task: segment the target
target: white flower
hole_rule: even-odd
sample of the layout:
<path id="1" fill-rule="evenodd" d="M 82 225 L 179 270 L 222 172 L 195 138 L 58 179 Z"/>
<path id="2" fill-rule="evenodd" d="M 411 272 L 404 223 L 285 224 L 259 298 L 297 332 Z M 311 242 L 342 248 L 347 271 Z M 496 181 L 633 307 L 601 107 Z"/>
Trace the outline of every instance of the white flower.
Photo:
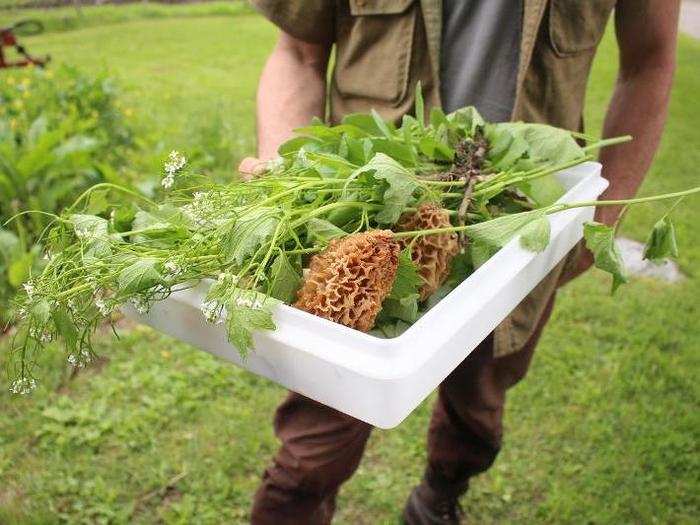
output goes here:
<path id="1" fill-rule="evenodd" d="M 172 187 L 174 183 L 174 177 L 172 174 L 168 174 L 167 176 L 162 179 L 161 184 L 162 185 L 164 189 L 168 189 Z"/>
<path id="2" fill-rule="evenodd" d="M 88 351 L 83 348 L 78 355 L 74 354 L 69 354 L 67 360 L 68 364 L 77 368 L 83 368 L 92 361 L 92 357 Z"/>
<path id="3" fill-rule="evenodd" d="M 166 189 L 172 187 L 175 181 L 175 174 L 185 166 L 186 162 L 186 158 L 174 149 L 169 155 L 164 165 L 164 170 L 166 175 L 161 182 L 162 186 Z"/>
<path id="4" fill-rule="evenodd" d="M 183 269 L 178 263 L 173 260 L 169 260 L 164 263 L 164 268 L 170 274 L 174 277 L 176 277 L 183 273 Z"/>
<path id="5" fill-rule="evenodd" d="M 52 336 L 50 332 L 43 331 L 39 332 L 36 327 L 32 327 L 29 332 L 29 335 L 33 338 L 44 344 L 51 342 Z"/>
<path id="6" fill-rule="evenodd" d="M 214 324 L 219 324 L 223 322 L 220 304 L 216 301 L 209 301 L 202 304 L 201 310 L 207 322 Z"/>
<path id="7" fill-rule="evenodd" d="M 241 307 L 245 307 L 257 310 L 261 309 L 263 306 L 263 301 L 259 298 L 254 299 L 250 298 L 240 297 L 235 300 L 236 305 Z"/>
<path id="8" fill-rule="evenodd" d="M 170 153 L 166 162 L 165 161 L 164 170 L 168 175 L 172 175 L 180 170 L 185 166 L 186 162 L 186 158 L 182 154 L 175 150 L 170 152 Z"/>
<path id="9" fill-rule="evenodd" d="M 103 297 L 97 296 L 94 301 L 95 305 L 99 311 L 101 315 L 106 317 L 110 314 L 112 310 L 110 306 L 106 303 Z"/>
<path id="10" fill-rule="evenodd" d="M 36 382 L 34 379 L 26 378 L 21 378 L 12 382 L 10 388 L 10 392 L 14 394 L 25 395 L 31 393 L 36 387 Z"/>
<path id="11" fill-rule="evenodd" d="M 31 299 L 35 291 L 35 289 L 34 284 L 30 281 L 23 283 L 23 287 L 29 298 Z"/>
<path id="12" fill-rule="evenodd" d="M 141 297 L 133 297 L 130 301 L 136 310 L 140 314 L 145 314 L 149 311 L 150 307 L 147 300 Z"/>

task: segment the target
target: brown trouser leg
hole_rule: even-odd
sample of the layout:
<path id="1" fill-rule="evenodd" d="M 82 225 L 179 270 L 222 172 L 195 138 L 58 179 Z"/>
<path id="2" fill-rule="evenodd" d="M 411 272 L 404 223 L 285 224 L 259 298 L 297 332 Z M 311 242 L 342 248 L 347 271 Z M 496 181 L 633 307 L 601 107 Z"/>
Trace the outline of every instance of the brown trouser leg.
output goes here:
<path id="1" fill-rule="evenodd" d="M 491 335 L 475 349 L 448 377 L 439 387 L 439 396 L 433 411 L 428 436 L 428 464 L 425 475 L 426 480 L 431 487 L 445 494 L 459 495 L 466 490 L 469 478 L 488 469 L 494 461 L 500 449 L 502 437 L 502 422 L 506 390 L 513 386 L 525 376 L 543 328 L 550 316 L 554 301 L 552 296 L 535 331 L 521 351 L 498 358 L 493 358 L 493 346 Z"/>
<path id="2" fill-rule="evenodd" d="M 255 525 L 271 524 L 280 525 L 324 525 L 330 523 L 335 507 L 335 499 L 339 486 L 351 476 L 358 466 L 372 427 L 365 423 L 291 391 L 288 397 L 278 409 L 275 418 L 275 431 L 282 444 L 271 466 L 265 471 L 262 484 L 256 493 L 250 521 Z"/>
<path id="3" fill-rule="evenodd" d="M 324 525 L 330 523 L 335 507 L 335 498 L 340 485 L 350 477 L 358 466 L 371 430 L 370 425 L 295 393 L 291 393 L 278 409 L 275 419 L 275 431 L 282 444 L 271 466 L 265 471 L 262 484 L 255 497 L 251 518 L 253 525 Z M 537 330 L 523 350 L 504 357 L 494 358 L 491 336 L 479 345 L 440 386 L 438 400 L 434 409 L 429 431 L 427 480 L 434 488 L 457 494 L 466 489 L 469 477 L 485 470 L 492 464 L 500 448 L 505 392 L 525 375 L 541 331 L 551 312 L 553 298 L 547 307 Z"/>

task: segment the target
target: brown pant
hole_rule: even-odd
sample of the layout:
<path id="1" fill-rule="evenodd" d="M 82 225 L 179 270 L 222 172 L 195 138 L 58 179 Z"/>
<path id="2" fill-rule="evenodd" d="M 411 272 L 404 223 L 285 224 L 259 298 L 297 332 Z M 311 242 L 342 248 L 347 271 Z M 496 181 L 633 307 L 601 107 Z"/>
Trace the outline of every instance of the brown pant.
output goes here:
<path id="1" fill-rule="evenodd" d="M 367 424 L 292 391 L 276 412 L 275 431 L 282 444 L 272 466 L 265 471 L 262 484 L 255 497 L 251 519 L 253 525 L 274 524 L 299 524 L 310 525 L 330 523 L 335 507 L 335 498 L 341 484 L 353 474 L 359 464 L 372 427 Z M 444 493 L 460 494 L 466 490 L 469 478 L 489 468 L 498 454 L 502 437 L 502 420 L 506 390 L 516 384 L 526 373 L 539 337 L 553 306 L 552 297 L 535 332 L 521 351 L 494 359 L 491 336 L 483 342 L 439 385 L 439 396 L 433 411 L 428 436 L 428 463 L 425 476 L 430 485 Z"/>

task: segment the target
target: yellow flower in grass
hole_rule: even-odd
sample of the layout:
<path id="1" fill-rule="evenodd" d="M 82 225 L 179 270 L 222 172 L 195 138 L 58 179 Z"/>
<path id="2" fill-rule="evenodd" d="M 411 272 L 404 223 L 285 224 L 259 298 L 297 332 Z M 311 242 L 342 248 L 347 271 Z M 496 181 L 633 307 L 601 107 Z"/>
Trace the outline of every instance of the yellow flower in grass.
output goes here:
<path id="1" fill-rule="evenodd" d="M 124 110 L 124 115 L 127 117 L 131 117 L 134 113 L 132 108 L 127 108 L 125 109 Z"/>
<path id="2" fill-rule="evenodd" d="M 20 99 L 15 99 L 13 102 L 13 106 L 17 109 L 19 110 L 23 108 L 24 106 L 24 104 L 22 100 Z"/>

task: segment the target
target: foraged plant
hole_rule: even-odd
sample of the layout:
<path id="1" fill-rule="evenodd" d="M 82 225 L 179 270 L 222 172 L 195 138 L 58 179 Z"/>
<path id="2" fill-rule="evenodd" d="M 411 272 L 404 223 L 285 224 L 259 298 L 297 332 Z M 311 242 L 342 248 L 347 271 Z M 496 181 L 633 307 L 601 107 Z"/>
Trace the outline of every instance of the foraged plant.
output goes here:
<path id="1" fill-rule="evenodd" d="M 23 393 L 34 387 L 36 356 L 49 340 L 63 339 L 70 364 L 83 365 L 94 355 L 91 339 L 94 329 L 126 305 L 145 314 L 153 303 L 205 279 L 214 280 L 202 309 L 208 322 L 225 324 L 230 341 L 244 355 L 252 349 L 252 332 L 273 327 L 272 310 L 280 301 L 364 331 L 372 326 L 385 335 L 397 334 L 421 315 L 428 295 L 441 297 L 517 235 L 523 248 L 541 252 L 549 244 L 549 215 L 581 206 L 626 205 L 683 197 L 700 191 L 700 187 L 665 195 L 608 202 L 556 203 L 564 191 L 553 174 L 591 159 L 593 149 L 629 140 L 626 136 L 578 146 L 578 134 L 538 124 L 488 123 L 471 107 L 447 115 L 435 108 L 426 123 L 419 91 L 415 118 L 406 116 L 398 129 L 374 113 L 350 115 L 337 127 L 315 122 L 279 148 L 280 156 L 260 179 L 217 185 L 198 175 L 181 155 L 174 151 L 166 164 L 163 184 L 167 194 L 159 203 L 107 182 L 88 189 L 60 214 L 53 215 L 46 241 L 48 262 L 43 270 L 24 283 L 25 292 L 17 302 L 19 324 L 14 339 L 10 374 L 12 391 Z M 585 226 L 585 238 L 598 267 L 614 275 L 614 288 L 627 279 L 614 240 L 614 227 L 593 223 Z M 654 228 L 647 249 L 648 258 L 657 259 L 676 254 L 676 242 L 668 213 Z"/>
<path id="2" fill-rule="evenodd" d="M 395 279 L 399 261 L 400 247 L 399 243 L 393 239 L 393 232 L 383 230 L 373 230 L 333 240 L 323 252 L 312 257 L 308 273 L 300 290 L 294 306 L 318 316 L 365 332 L 374 327 L 375 321 L 384 301 L 391 291 Z"/>

